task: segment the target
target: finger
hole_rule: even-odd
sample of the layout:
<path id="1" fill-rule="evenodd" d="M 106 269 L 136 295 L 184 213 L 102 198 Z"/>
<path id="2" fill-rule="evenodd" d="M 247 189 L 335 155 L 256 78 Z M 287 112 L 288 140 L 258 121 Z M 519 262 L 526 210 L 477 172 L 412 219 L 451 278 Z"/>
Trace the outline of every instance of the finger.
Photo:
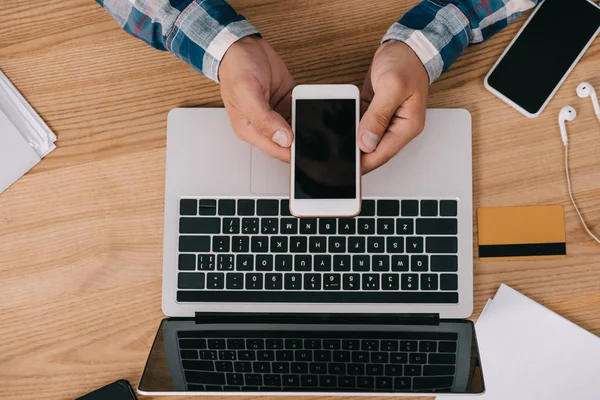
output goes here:
<path id="1" fill-rule="evenodd" d="M 229 115 L 231 124 L 234 131 L 238 137 L 261 150 L 265 153 L 284 162 L 289 163 L 291 158 L 291 153 L 290 148 L 281 147 L 270 139 L 258 133 L 253 125 L 243 116 L 235 110 L 231 111 L 227 110 Z"/>
<path id="2" fill-rule="evenodd" d="M 385 164 L 409 143 L 413 139 L 422 132 L 425 123 L 426 103 L 416 98 L 409 98 L 402 106 L 398 116 L 394 117 L 391 122 L 389 128 L 385 133 L 375 151 L 371 153 L 364 154 L 361 159 L 361 168 L 363 175 Z"/>
<path id="3" fill-rule="evenodd" d="M 291 122 L 292 95 L 292 94 L 292 91 L 287 92 L 278 103 L 274 105 L 273 109 L 278 113 L 290 124 Z"/>
<path id="4" fill-rule="evenodd" d="M 241 87 L 236 96 L 237 100 L 235 106 L 241 113 L 253 126 L 258 134 L 276 143 L 282 147 L 289 147 L 292 142 L 293 134 L 290 126 L 282 116 L 272 109 L 268 101 L 265 97 L 261 85 L 256 81 L 250 81 L 245 87 Z"/>
<path id="5" fill-rule="evenodd" d="M 359 127 L 359 146 L 364 153 L 371 153 L 376 149 L 383 135 L 387 130 L 393 116 L 409 95 L 404 85 L 399 82 L 387 82 L 389 83 L 382 82 L 382 84 L 376 92 L 361 121 Z"/>

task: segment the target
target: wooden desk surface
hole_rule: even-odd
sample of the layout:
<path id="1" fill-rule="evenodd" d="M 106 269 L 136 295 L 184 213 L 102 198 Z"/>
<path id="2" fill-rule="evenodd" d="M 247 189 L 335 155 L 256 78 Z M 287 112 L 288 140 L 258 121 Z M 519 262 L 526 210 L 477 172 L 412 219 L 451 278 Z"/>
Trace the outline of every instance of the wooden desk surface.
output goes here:
<path id="1" fill-rule="evenodd" d="M 89 0 L 39 1 L 2 0 L 1 7 L 0 67 L 58 135 L 57 149 L 0 197 L 0 399 L 72 399 L 122 377 L 137 383 L 162 314 L 160 306 L 166 118 L 168 110 L 180 106 L 222 106 L 217 86 L 168 53 L 162 53 L 125 34 L 101 7 Z M 540 118 L 529 121 L 484 90 L 483 78 L 522 23 L 523 19 L 484 44 L 471 47 L 432 88 L 428 107 L 464 107 L 472 113 L 474 127 L 474 206 L 561 204 L 565 206 L 569 257 L 560 261 L 475 263 L 475 318 L 503 281 L 593 333 L 600 336 L 600 246 L 589 240 L 567 198 L 562 149 L 556 118 L 559 109 L 568 102 L 577 108 L 580 116 L 569 126 L 574 187 L 583 213 L 597 235 L 600 231 L 600 124 L 593 116 L 591 101 L 577 98 L 574 87 L 585 79 L 600 89 L 600 40 L 595 42 Z M 360 0 L 236 0 L 230 2 L 259 28 L 284 59 L 299 83 L 351 83 L 360 85 L 379 41 L 389 25 L 417 1 L 379 0 L 373 3 Z"/>

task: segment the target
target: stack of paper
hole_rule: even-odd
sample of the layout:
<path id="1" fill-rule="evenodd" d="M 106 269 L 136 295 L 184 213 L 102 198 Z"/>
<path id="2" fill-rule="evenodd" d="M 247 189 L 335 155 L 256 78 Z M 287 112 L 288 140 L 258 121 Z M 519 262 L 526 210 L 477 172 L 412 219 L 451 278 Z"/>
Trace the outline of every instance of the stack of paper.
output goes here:
<path id="1" fill-rule="evenodd" d="M 3 73 L 0 70 L 0 194 L 35 165 L 45 156 L 55 148 L 56 137 L 54 134 Z"/>
<path id="2" fill-rule="evenodd" d="M 493 300 L 489 300 L 476 324 L 476 332 L 480 350 L 483 373 L 487 392 L 476 398 L 484 400 L 562 400 L 566 399 L 589 400 L 600 400 L 600 338 L 590 333 L 505 285 L 501 285 Z M 471 397 L 453 396 L 453 400 L 462 399 L 467 400 Z"/>

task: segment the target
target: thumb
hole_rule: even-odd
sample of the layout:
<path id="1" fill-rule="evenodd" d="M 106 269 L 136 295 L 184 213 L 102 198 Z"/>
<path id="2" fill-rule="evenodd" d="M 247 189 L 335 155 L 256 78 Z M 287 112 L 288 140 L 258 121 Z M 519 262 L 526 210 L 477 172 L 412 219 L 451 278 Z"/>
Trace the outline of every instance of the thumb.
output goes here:
<path id="1" fill-rule="evenodd" d="M 359 146 L 362 151 L 366 153 L 370 153 L 374 151 L 388 128 L 393 117 L 402 104 L 408 96 L 404 90 L 400 90 L 402 85 L 382 85 L 375 93 L 373 99 L 369 105 L 360 122 L 358 131 L 359 137 Z"/>
<path id="2" fill-rule="evenodd" d="M 285 119 L 278 113 L 272 109 L 267 99 L 263 98 L 263 92 L 258 83 L 257 84 L 258 87 L 246 94 L 246 99 L 241 100 L 240 105 L 240 110 L 260 135 L 268 138 L 282 147 L 287 147 L 291 146 L 293 135 L 291 128 Z"/>

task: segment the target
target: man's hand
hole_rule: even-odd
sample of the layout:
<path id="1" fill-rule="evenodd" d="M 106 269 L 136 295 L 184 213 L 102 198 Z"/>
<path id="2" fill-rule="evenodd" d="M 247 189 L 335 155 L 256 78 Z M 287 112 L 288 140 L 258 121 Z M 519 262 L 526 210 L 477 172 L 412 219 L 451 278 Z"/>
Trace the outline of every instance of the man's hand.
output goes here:
<path id="1" fill-rule="evenodd" d="M 426 103 L 429 86 L 429 77 L 421 61 L 408 45 L 398 41 L 391 40 L 380 46 L 375 55 L 374 59 L 365 79 L 361 94 L 361 112 L 364 113 L 359 126 L 359 146 L 364 153 L 361 162 L 363 175 L 386 163 L 423 130 L 425 119 Z"/>
<path id="2" fill-rule="evenodd" d="M 293 137 L 293 133 L 286 119 L 290 119 L 291 109 L 291 95 L 295 82 L 284 63 L 266 41 L 257 37 L 246 37 L 233 44 L 227 51 L 219 68 L 219 79 L 221 83 L 221 94 L 233 128 L 239 138 L 259 148 L 266 153 L 285 162 L 290 162 L 290 147 Z"/>

